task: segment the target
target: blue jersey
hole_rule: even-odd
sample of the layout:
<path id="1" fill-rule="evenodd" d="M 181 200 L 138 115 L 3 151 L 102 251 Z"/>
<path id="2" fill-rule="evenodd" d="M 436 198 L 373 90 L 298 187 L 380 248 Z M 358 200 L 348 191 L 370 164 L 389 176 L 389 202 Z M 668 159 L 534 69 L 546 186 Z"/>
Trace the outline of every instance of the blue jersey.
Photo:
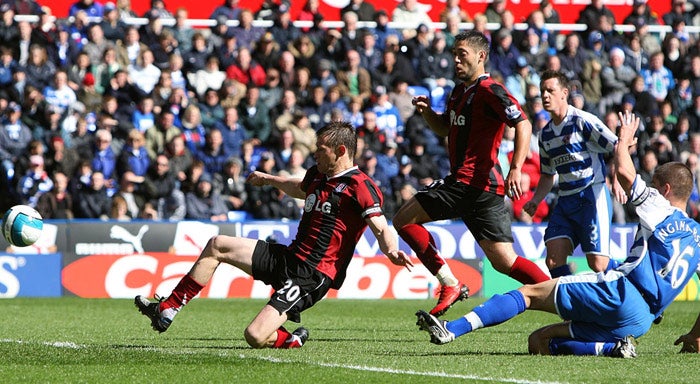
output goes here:
<path id="1" fill-rule="evenodd" d="M 649 305 L 651 312 L 657 316 L 674 300 L 697 271 L 700 263 L 700 225 L 687 216 L 685 212 L 674 207 L 654 188 L 649 188 L 638 175 L 632 187 L 631 202 L 640 218 L 640 222 L 630 254 L 624 263 L 616 269 L 624 273 L 641 294 Z"/>
<path id="2" fill-rule="evenodd" d="M 569 106 L 565 117 L 561 124 L 555 125 L 551 119 L 540 133 L 539 142 L 542 174 L 559 175 L 559 195 L 566 196 L 578 193 L 594 183 L 604 183 L 607 170 L 604 161 L 604 155 L 612 152 L 617 141 L 616 135 L 599 119 L 591 114 Z"/>

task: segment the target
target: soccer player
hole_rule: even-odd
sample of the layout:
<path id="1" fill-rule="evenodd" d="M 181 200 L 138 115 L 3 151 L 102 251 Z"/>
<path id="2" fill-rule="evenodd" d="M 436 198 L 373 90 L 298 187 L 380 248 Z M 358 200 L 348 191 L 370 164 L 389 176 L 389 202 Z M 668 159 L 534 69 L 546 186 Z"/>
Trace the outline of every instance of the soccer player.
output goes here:
<path id="1" fill-rule="evenodd" d="M 578 244 L 586 255 L 589 267 L 596 272 L 614 268 L 619 264 L 610 258 L 610 230 L 612 215 L 612 203 L 606 185 L 606 166 L 604 155 L 612 153 L 617 142 L 615 134 L 597 117 L 568 104 L 569 91 L 567 77 L 561 72 L 549 70 L 542 74 L 540 84 L 543 108 L 553 116 L 540 133 L 539 139 L 541 176 L 532 199 L 525 204 L 524 209 L 529 215 L 534 215 L 539 204 L 551 190 L 558 174 L 559 196 L 550 218 L 544 237 L 546 248 L 546 264 L 553 278 L 573 274 L 566 259 Z M 626 203 L 626 196 L 613 176 L 613 189 L 617 199 L 622 203 Z"/>
<path id="2" fill-rule="evenodd" d="M 520 198 L 522 191 L 520 187 L 521 169 L 528 152 L 532 128 L 521 107 L 502 85 L 494 81 L 484 68 L 489 54 L 489 41 L 481 32 L 469 31 L 456 35 L 453 49 L 456 77 L 463 82 L 454 89 L 449 99 L 445 113 L 439 114 L 432 109 L 426 95 L 413 98 L 413 104 L 432 130 L 441 137 L 448 137 L 451 174 L 418 193 L 401 207 L 392 220 L 400 236 L 409 244 L 426 268 L 437 277 L 441 285 L 438 303 L 429 313 L 440 317 L 457 301 L 468 297 L 468 287 L 457 280 L 444 260 L 438 253 L 433 237 L 422 224 L 438 220 L 461 218 L 476 239 L 495 269 L 525 284 L 536 283 L 550 278 L 532 261 L 516 255 L 512 246 L 511 220 L 505 206 L 504 196 L 507 192 L 514 199 Z M 498 152 L 506 124 L 516 130 L 514 155 L 508 176 L 504 178 L 498 160 Z"/>
<path id="3" fill-rule="evenodd" d="M 302 326 L 290 334 L 282 325 L 288 320 L 300 323 L 300 313 L 309 308 L 324 297 L 330 288 L 339 288 L 342 284 L 357 242 L 368 225 L 377 238 L 380 248 L 394 264 L 409 268 L 413 265 L 406 254 L 398 249 L 397 238 L 382 212 L 383 197 L 378 187 L 353 162 L 356 146 L 355 132 L 351 124 L 344 122 L 331 122 L 317 132 L 317 148 L 314 157 L 317 164 L 307 171 L 304 179 L 288 178 L 253 171 L 246 181 L 255 186 L 271 185 L 280 189 L 292 197 L 306 200 L 296 239 L 288 246 L 253 239 L 220 235 L 211 239 L 188 274 L 183 277 L 167 299 L 152 302 L 141 296 L 136 296 L 135 303 L 141 313 L 148 317 L 154 330 L 165 332 L 171 324 L 175 315 L 205 286 L 221 263 L 231 264 L 259 280 L 271 285 L 275 291 L 269 301 L 245 330 L 245 339 L 252 348 L 300 348 L 308 337 L 308 331 Z"/>
<path id="4" fill-rule="evenodd" d="M 530 308 L 560 315 L 566 321 L 541 328 L 530 335 L 528 344 L 530 353 L 548 355 L 603 355 L 617 357 L 636 357 L 635 338 L 647 333 L 654 321 L 684 288 L 700 267 L 700 224 L 688 217 L 685 211 L 687 202 L 693 188 L 693 175 L 688 167 L 678 162 L 669 162 L 657 168 L 649 187 L 637 173 L 628 148 L 635 144 L 635 133 L 639 125 L 639 118 L 627 111 L 620 114 L 621 125 L 614 157 L 618 179 L 640 218 L 640 223 L 627 259 L 617 269 L 591 274 L 560 277 L 534 285 L 527 285 L 502 295 L 496 295 L 463 317 L 454 321 L 442 321 L 422 311 L 417 312 L 419 326 L 430 333 L 432 343 L 443 344 L 477 329 L 502 323 Z M 675 344 L 683 344 L 681 352 L 697 352 L 700 345 L 700 314 L 690 332 L 676 340 Z"/>

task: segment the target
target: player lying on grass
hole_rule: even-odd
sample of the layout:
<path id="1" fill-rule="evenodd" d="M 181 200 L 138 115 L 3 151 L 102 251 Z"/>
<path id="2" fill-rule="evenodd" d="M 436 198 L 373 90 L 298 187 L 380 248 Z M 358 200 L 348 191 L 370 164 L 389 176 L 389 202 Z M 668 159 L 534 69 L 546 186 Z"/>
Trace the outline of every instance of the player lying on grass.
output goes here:
<path id="1" fill-rule="evenodd" d="M 496 295 L 463 317 L 453 321 L 443 321 L 423 311 L 417 312 L 418 326 L 430 333 L 432 343 L 444 344 L 477 329 L 502 323 L 529 309 L 533 309 L 558 314 L 566 321 L 541 328 L 530 335 L 528 345 L 530 353 L 549 355 L 601 355 L 619 357 L 636 357 L 635 338 L 647 333 L 654 321 L 684 288 L 698 269 L 700 261 L 700 224 L 689 218 L 685 212 L 686 204 L 692 190 L 693 177 L 688 167 L 678 162 L 667 163 L 657 167 L 650 187 L 637 175 L 628 148 L 634 144 L 634 136 L 640 121 L 628 111 L 620 115 L 619 141 L 615 150 L 618 179 L 640 218 L 640 223 L 632 246 L 626 261 L 614 270 L 573 276 L 565 276 L 533 285 L 527 285 L 503 295 Z M 680 337 L 675 344 L 683 344 L 681 352 L 696 352 L 700 339 L 700 316 L 689 333 Z"/>
<path id="2" fill-rule="evenodd" d="M 302 326 L 290 334 L 282 325 L 288 320 L 300 323 L 300 313 L 309 308 L 324 297 L 330 288 L 339 288 L 342 284 L 356 244 L 368 225 L 377 239 L 381 249 L 394 264 L 409 268 L 413 265 L 407 255 L 398 248 L 397 237 L 382 212 L 383 195 L 373 181 L 353 164 L 356 142 L 355 130 L 348 122 L 332 122 L 317 132 L 317 151 L 313 154 L 317 165 L 308 170 L 303 180 L 253 172 L 246 181 L 256 186 L 271 185 L 296 198 L 305 198 L 304 210 L 295 240 L 288 246 L 253 239 L 220 235 L 211 239 L 188 274 L 183 277 L 167 299 L 152 302 L 141 296 L 135 297 L 135 303 L 141 313 L 150 318 L 153 329 L 162 332 L 166 331 L 179 311 L 203 289 L 221 263 L 227 263 L 272 286 L 275 291 L 267 304 L 246 328 L 244 334 L 249 345 L 255 348 L 299 348 L 308 339 L 308 331 Z"/>

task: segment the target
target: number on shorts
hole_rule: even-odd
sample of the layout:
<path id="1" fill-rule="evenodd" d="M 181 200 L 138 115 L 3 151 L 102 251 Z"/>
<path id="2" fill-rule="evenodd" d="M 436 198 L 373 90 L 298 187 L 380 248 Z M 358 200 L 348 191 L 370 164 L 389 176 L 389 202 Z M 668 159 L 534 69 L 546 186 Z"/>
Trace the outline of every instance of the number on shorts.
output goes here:
<path id="1" fill-rule="evenodd" d="M 288 302 L 292 302 L 297 300 L 300 294 L 300 288 L 296 285 L 294 285 L 292 279 L 287 279 L 284 285 L 281 289 L 277 291 L 280 295 L 284 296 Z"/>

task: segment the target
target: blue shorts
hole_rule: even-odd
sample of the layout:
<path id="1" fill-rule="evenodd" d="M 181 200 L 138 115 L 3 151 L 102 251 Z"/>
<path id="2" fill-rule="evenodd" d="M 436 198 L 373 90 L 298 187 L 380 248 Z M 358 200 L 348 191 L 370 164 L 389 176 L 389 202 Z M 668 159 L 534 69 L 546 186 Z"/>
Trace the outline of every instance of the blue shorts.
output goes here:
<path id="1" fill-rule="evenodd" d="M 571 320 L 570 336 L 575 339 L 583 341 L 612 342 L 630 335 L 638 337 L 646 333 L 650 328 L 655 317 L 651 312 L 649 306 L 644 300 L 641 294 L 627 278 L 620 272 L 612 270 L 606 273 L 590 273 L 560 277 L 555 288 L 555 303 L 558 314 L 565 320 Z"/>
<path id="2" fill-rule="evenodd" d="M 612 208 L 612 203 L 606 184 L 599 183 L 593 185 L 574 195 L 560 196 L 550 217 L 544 238 L 545 242 L 559 238 L 565 238 L 569 239 L 574 249 L 579 245 L 584 253 L 592 253 L 610 256 L 610 239 Z"/>

